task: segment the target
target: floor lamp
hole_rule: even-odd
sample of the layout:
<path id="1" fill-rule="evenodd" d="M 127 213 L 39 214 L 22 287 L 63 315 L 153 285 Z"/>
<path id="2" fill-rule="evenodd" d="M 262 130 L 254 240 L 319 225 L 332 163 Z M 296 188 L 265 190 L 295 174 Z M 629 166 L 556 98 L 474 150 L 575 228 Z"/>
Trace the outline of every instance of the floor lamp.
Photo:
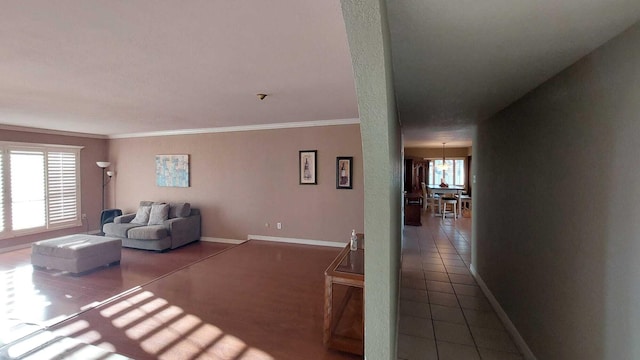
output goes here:
<path id="1" fill-rule="evenodd" d="M 98 161 L 100 162 L 96 162 L 97 166 L 101 168 L 102 168 L 102 210 L 106 209 L 105 208 L 105 188 L 111 179 L 113 175 L 113 171 L 106 171 L 106 168 L 110 166 L 111 164 L 110 162 Z M 105 171 L 108 178 L 105 179 Z"/>

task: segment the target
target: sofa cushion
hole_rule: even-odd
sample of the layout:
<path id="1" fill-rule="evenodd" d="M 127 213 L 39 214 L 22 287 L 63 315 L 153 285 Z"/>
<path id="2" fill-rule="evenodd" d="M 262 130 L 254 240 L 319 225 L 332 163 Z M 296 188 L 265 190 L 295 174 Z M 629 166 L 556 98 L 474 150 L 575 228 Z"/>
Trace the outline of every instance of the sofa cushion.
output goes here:
<path id="1" fill-rule="evenodd" d="M 151 206 L 140 206 L 138 209 L 135 218 L 130 222 L 133 223 L 147 225 L 149 221 L 149 217 L 151 208 Z"/>
<path id="2" fill-rule="evenodd" d="M 164 221 L 168 219 L 169 211 L 169 204 L 152 204 L 149 218 L 148 225 L 162 225 Z"/>
<path id="3" fill-rule="evenodd" d="M 143 226 L 144 225 L 133 223 L 106 223 L 103 227 L 103 231 L 106 236 L 125 238 L 127 237 L 127 233 L 129 229 Z"/>
<path id="4" fill-rule="evenodd" d="M 126 214 L 119 216 L 115 217 L 113 222 L 117 224 L 124 223 L 130 223 L 133 218 L 134 218 L 136 214 Z"/>
<path id="5" fill-rule="evenodd" d="M 130 229 L 127 233 L 127 237 L 132 239 L 151 240 L 156 240 L 165 238 L 169 235 L 168 230 L 162 225 L 150 225 L 146 226 L 136 227 Z"/>
<path id="6" fill-rule="evenodd" d="M 170 203 L 169 216 L 169 218 L 187 217 L 191 215 L 191 210 L 190 203 Z"/>

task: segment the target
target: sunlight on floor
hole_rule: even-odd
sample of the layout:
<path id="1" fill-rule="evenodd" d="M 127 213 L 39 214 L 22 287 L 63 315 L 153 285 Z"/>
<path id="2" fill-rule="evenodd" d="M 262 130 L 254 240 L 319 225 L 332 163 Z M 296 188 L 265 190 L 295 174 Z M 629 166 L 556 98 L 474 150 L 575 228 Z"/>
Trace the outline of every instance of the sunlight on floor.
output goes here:
<path id="1" fill-rule="evenodd" d="M 152 292 L 143 291 L 125 299 L 117 300 L 100 310 L 100 315 L 109 320 L 115 331 L 120 331 L 128 338 L 137 342 L 145 352 L 159 359 L 220 359 L 239 360 L 243 359 L 272 360 L 275 359 L 264 351 L 251 347 L 239 338 L 229 334 L 225 334 L 223 330 L 211 324 L 205 323 L 197 316 L 185 313 L 181 308 L 170 304 L 167 300 L 155 296 Z M 112 344 L 96 344 L 102 337 L 84 320 L 79 320 L 55 331 L 56 335 L 73 337 L 83 342 L 96 345 L 111 351 L 118 352 L 118 348 L 107 347 Z"/>
<path id="2" fill-rule="evenodd" d="M 275 360 L 272 356 L 262 350 L 251 347 L 239 338 L 225 332 L 216 326 L 204 322 L 197 316 L 185 313 L 180 307 L 172 305 L 165 299 L 157 297 L 150 291 L 140 291 L 139 293 L 105 304 L 99 315 L 108 320 L 115 331 L 138 343 L 139 348 L 157 359 L 164 359 Z M 42 326 L 35 324 L 26 324 L 16 319 L 8 320 L 12 317 L 24 318 L 24 314 L 15 312 L 13 307 L 5 306 L 0 316 L 0 358 L 15 359 L 57 358 L 61 357 L 73 359 L 125 359 L 114 345 L 105 341 L 104 336 L 86 320 L 75 320 L 53 331 L 48 331 Z M 30 300 L 34 307 L 21 305 L 21 309 L 47 307 L 48 302 L 34 290 L 31 281 L 20 281 L 25 276 L 31 276 L 30 266 L 1 273 L 3 303 L 11 305 L 16 298 L 35 299 Z M 22 288 L 19 283 L 30 284 Z"/>
<path id="3" fill-rule="evenodd" d="M 49 331 L 43 331 L 26 338 L 17 343 L 2 349 L 0 353 L 0 358 L 5 359 L 16 359 L 27 360 L 48 359 L 109 360 L 126 360 L 127 358 L 104 349 L 77 341 L 77 340 L 57 335 Z"/>
<path id="4" fill-rule="evenodd" d="M 26 322 L 36 322 L 43 318 L 46 308 L 52 304 L 47 297 L 40 294 L 40 291 L 35 289 L 32 280 L 33 268 L 30 266 L 21 266 L 11 270 L 0 272 L 0 310 L 0 323 L 5 323 L 12 319 L 20 319 Z"/>
<path id="5" fill-rule="evenodd" d="M 159 298 L 149 291 L 143 292 L 107 305 L 99 314 L 109 320 L 115 331 L 121 331 L 123 335 L 136 342 L 148 354 L 159 359 L 170 359 L 275 360 L 272 356 L 262 350 L 251 347 L 237 337 L 225 333 L 220 328 L 204 322 L 197 316 L 185 313 L 181 308 L 170 304 L 165 299 Z M 125 359 L 111 343 L 103 341 L 103 335 L 86 320 L 76 320 L 54 331 L 45 331 L 40 327 L 31 327 L 25 334 L 18 334 L 16 329 L 26 326 L 25 324 L 12 324 L 14 331 L 1 332 L 0 358 L 13 359 L 63 358 L 76 359 Z"/>

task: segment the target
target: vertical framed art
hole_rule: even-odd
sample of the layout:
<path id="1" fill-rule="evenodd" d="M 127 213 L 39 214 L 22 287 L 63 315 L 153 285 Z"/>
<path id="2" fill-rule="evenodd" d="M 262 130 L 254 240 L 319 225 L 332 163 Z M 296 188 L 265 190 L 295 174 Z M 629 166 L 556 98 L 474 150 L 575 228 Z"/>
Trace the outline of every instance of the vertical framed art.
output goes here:
<path id="1" fill-rule="evenodd" d="M 353 157 L 337 157 L 336 166 L 336 189 L 352 189 L 353 187 L 352 181 L 353 171 L 352 169 Z"/>
<path id="2" fill-rule="evenodd" d="M 317 150 L 303 150 L 299 152 L 299 184 L 304 185 L 306 184 L 315 185 L 317 184 Z"/>

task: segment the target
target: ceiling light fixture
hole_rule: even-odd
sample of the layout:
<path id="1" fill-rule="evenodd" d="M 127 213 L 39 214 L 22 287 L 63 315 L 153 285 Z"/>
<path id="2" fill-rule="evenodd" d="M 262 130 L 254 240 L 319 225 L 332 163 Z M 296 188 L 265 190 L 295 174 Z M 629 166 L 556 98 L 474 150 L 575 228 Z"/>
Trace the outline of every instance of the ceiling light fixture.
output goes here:
<path id="1" fill-rule="evenodd" d="M 260 100 L 264 100 L 267 96 L 267 94 L 257 94 L 257 96 Z"/>
<path id="2" fill-rule="evenodd" d="M 441 171 L 445 171 L 448 170 L 448 167 L 445 160 L 445 143 L 443 143 L 442 156 L 442 163 L 440 164 L 438 164 L 437 169 Z"/>
<path id="3" fill-rule="evenodd" d="M 448 169 L 449 169 L 447 163 L 446 165 L 445 152 L 445 143 L 443 142 L 442 160 L 442 164 L 438 164 L 437 169 L 441 171 L 442 171 L 442 176 L 441 180 L 440 187 L 448 187 L 448 185 L 445 180 L 445 174 Z"/>

